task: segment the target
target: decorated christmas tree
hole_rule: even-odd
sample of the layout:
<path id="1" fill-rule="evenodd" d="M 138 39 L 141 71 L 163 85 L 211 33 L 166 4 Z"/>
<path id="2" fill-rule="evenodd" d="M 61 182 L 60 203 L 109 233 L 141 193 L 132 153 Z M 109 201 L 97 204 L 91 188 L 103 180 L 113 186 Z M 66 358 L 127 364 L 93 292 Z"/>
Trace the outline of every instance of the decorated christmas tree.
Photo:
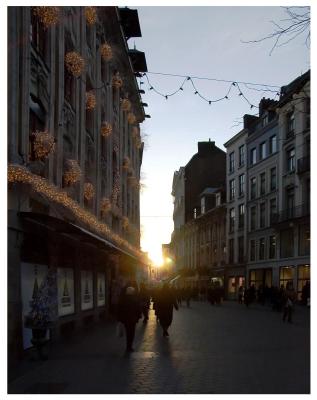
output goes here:
<path id="1" fill-rule="evenodd" d="M 57 317 L 58 304 L 57 303 L 57 290 L 56 273 L 53 269 L 49 268 L 46 276 L 37 291 L 33 294 L 33 298 L 30 304 L 31 310 L 25 319 L 25 326 L 31 328 L 47 328 L 49 324 L 55 321 Z"/>

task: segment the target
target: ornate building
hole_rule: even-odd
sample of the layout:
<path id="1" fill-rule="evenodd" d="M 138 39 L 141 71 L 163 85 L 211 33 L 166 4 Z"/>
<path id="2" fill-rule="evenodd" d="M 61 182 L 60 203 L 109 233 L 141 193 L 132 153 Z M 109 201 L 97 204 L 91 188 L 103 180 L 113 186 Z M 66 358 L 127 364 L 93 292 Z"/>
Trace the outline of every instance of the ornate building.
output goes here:
<path id="1" fill-rule="evenodd" d="M 143 150 L 140 126 L 146 116 L 144 111 L 136 78 L 139 72 L 147 71 L 144 52 L 128 49 L 127 39 L 141 35 L 137 11 L 126 8 L 108 7 L 8 7 L 8 183 L 8 325 L 9 359 L 15 359 L 30 343 L 29 332 L 23 326 L 22 319 L 28 311 L 35 279 L 40 287 L 48 269 L 56 271 L 58 299 L 58 319 L 50 333 L 53 339 L 61 334 L 104 317 L 107 313 L 111 294 L 111 281 L 118 276 L 134 277 L 138 269 L 143 267 L 144 260 L 140 251 L 140 172 Z"/>

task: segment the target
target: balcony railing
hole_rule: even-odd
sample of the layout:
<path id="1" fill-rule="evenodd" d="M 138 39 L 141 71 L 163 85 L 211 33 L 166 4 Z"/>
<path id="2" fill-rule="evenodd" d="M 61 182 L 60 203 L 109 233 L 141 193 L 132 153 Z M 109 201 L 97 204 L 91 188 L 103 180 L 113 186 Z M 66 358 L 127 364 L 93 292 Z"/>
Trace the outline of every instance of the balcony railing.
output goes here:
<path id="1" fill-rule="evenodd" d="M 271 219 L 271 225 L 275 224 L 289 220 L 305 217 L 310 215 L 310 206 L 308 203 L 304 203 L 296 207 L 285 209 L 278 213 L 272 214 Z"/>
<path id="2" fill-rule="evenodd" d="M 310 157 L 308 156 L 309 157 L 304 157 L 300 159 L 297 160 L 297 173 L 299 174 L 303 173 L 307 171 L 310 171 Z"/>

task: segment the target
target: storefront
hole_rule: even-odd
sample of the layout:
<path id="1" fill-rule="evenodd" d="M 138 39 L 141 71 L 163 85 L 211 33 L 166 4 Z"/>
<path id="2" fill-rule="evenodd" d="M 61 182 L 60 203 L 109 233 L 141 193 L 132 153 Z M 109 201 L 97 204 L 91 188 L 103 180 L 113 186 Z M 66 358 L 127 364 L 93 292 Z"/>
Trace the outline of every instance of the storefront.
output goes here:
<path id="1" fill-rule="evenodd" d="M 254 285 L 257 290 L 261 284 L 264 288 L 266 286 L 271 288 L 272 284 L 272 268 L 260 268 L 258 269 L 251 269 L 249 272 L 249 286 L 250 286 Z"/>
<path id="2" fill-rule="evenodd" d="M 241 266 L 237 267 L 227 267 L 226 272 L 226 285 L 225 283 L 226 291 L 226 298 L 229 300 L 237 300 L 238 298 L 238 292 L 241 285 L 244 289 L 245 287 L 245 267 Z"/>

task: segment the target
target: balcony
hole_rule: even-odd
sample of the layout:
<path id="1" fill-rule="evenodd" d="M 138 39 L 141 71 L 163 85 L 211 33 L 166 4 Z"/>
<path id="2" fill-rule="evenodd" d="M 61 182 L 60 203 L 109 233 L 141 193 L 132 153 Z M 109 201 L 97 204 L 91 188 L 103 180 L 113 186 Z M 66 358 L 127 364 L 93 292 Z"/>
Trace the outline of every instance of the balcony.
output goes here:
<path id="1" fill-rule="evenodd" d="M 271 225 L 275 225 L 283 222 L 310 216 L 310 206 L 308 203 L 304 203 L 300 205 L 299 206 L 283 210 L 281 212 L 274 214 L 272 214 L 271 219 Z"/>
<path id="2" fill-rule="evenodd" d="M 310 156 L 306 157 L 304 157 L 300 159 L 297 160 L 297 174 L 301 174 L 306 172 L 309 171 L 310 171 Z"/>

